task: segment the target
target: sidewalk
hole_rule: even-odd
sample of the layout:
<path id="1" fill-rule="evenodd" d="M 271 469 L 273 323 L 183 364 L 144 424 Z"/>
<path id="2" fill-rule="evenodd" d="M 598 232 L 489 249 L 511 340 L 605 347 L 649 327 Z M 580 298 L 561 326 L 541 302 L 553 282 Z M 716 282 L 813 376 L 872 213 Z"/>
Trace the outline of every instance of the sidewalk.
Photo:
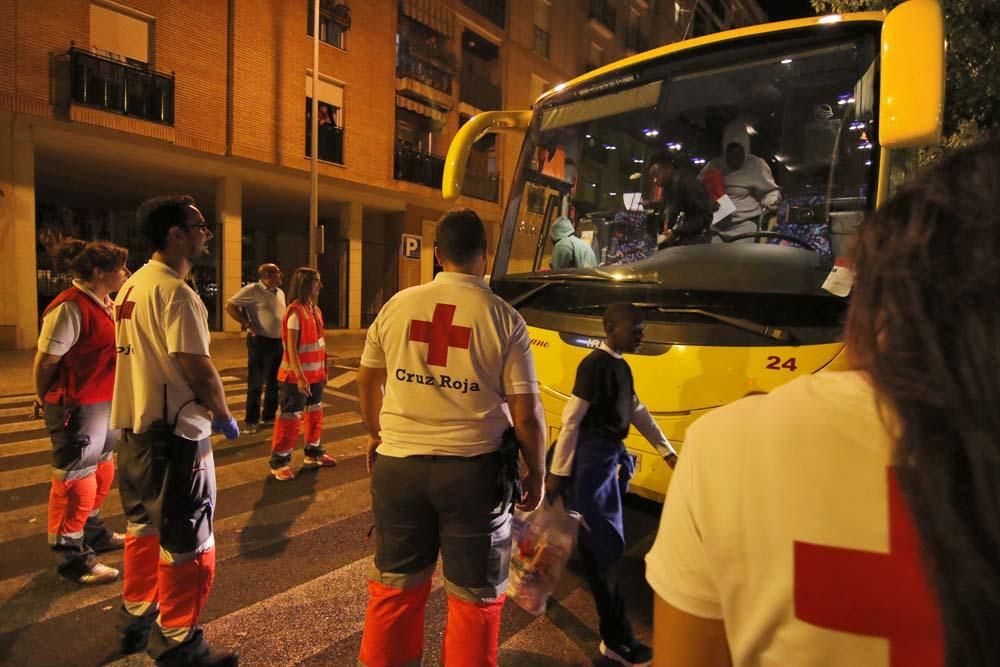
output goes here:
<path id="1" fill-rule="evenodd" d="M 32 367 L 35 351 L 36 350 L 0 351 L 0 396 L 33 393 Z M 210 350 L 213 361 L 217 369 L 245 368 L 247 359 L 245 336 L 241 334 L 218 332 L 213 332 Z M 366 331 L 362 329 L 352 330 L 327 330 L 325 334 L 328 354 L 334 362 L 355 365 L 362 355 Z"/>

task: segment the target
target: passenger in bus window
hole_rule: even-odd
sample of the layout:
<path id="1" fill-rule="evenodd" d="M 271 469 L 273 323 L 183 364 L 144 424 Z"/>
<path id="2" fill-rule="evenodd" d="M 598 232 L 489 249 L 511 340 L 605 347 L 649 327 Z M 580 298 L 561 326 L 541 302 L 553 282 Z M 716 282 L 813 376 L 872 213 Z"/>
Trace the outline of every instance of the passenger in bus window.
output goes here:
<path id="1" fill-rule="evenodd" d="M 853 251 L 853 277 L 845 336 L 849 369 L 803 375 L 765 395 L 748 397 L 707 413 L 686 430 L 683 454 L 671 479 L 656 540 L 646 557 L 646 577 L 654 592 L 654 653 L 657 666 L 714 667 L 768 665 L 960 666 L 1000 664 L 996 619 L 1000 617 L 1000 463 L 1000 414 L 994 407 L 1000 400 L 1000 269 L 1000 140 L 995 139 L 951 153 L 905 186 L 860 227 Z"/>
<path id="2" fill-rule="evenodd" d="M 598 262 L 595 253 L 589 244 L 575 235 L 573 224 L 568 217 L 560 217 L 555 221 L 550 232 L 550 237 L 554 244 L 550 263 L 553 270 L 558 270 L 572 268 L 588 268 L 597 266 Z"/>
<path id="3" fill-rule="evenodd" d="M 745 120 L 737 120 L 729 123 L 723 130 L 723 154 L 710 161 L 701 172 L 703 176 L 716 171 L 722 174 L 725 190 L 736 209 L 730 216 L 715 223 L 714 228 L 729 235 L 756 232 L 759 218 L 765 209 L 773 211 L 781 200 L 781 192 L 766 161 L 750 153 L 750 134 Z"/>
<path id="4" fill-rule="evenodd" d="M 658 236 L 663 235 L 659 244 L 661 248 L 673 245 L 709 243 L 711 239 L 711 223 L 715 207 L 704 185 L 690 169 L 686 160 L 678 152 L 660 151 L 650 159 L 649 171 L 654 187 L 653 200 L 645 203 L 645 207 L 651 211 L 648 219 L 651 230 Z"/>

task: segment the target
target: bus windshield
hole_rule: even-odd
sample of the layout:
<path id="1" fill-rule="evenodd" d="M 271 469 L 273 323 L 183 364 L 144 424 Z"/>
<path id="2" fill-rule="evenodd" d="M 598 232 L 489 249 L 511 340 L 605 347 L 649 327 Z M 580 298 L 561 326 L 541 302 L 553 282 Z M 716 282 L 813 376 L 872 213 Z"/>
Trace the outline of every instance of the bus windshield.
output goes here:
<path id="1" fill-rule="evenodd" d="M 874 200 L 878 154 L 875 136 L 877 26 L 868 22 L 771 35 L 767 39 L 710 47 L 641 64 L 552 95 L 539 105 L 523 149 L 492 278 L 622 278 L 626 273 L 679 290 L 698 290 L 702 277 L 711 274 L 713 291 L 754 291 L 738 265 L 750 260 L 758 276 L 768 274 L 759 265 L 770 265 L 772 273 L 809 263 L 819 283 L 804 286 L 799 275 L 788 292 L 818 294 L 825 270 L 848 251 L 850 238 Z"/>

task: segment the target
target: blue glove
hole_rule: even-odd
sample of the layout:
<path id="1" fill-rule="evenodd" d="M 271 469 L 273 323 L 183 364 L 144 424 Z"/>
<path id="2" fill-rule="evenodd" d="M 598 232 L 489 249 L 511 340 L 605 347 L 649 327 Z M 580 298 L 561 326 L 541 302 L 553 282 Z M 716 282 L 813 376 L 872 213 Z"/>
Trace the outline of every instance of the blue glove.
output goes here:
<path id="1" fill-rule="evenodd" d="M 221 433 L 229 440 L 233 440 L 239 437 L 240 431 L 237 422 L 234 418 L 214 417 L 212 421 L 212 431 L 215 433 Z"/>

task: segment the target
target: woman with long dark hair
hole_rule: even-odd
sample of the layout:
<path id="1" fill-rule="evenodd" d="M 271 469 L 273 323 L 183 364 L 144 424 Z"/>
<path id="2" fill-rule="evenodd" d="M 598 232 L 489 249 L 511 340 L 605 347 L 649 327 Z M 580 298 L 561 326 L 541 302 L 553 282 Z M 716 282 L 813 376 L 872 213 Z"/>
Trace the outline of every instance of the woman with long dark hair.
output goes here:
<path id="1" fill-rule="evenodd" d="M 60 560 L 58 573 L 81 584 L 100 584 L 115 580 L 120 572 L 97 562 L 95 553 L 124 547 L 124 535 L 107 530 L 98 511 L 111 486 L 115 472 L 112 454 L 119 433 L 108 428 L 116 362 L 115 332 L 110 294 L 116 292 L 130 274 L 126 266 L 127 250 L 108 242 L 69 241 L 63 244 L 58 255 L 76 277 L 72 286 L 58 295 L 44 311 L 33 371 L 37 405 L 44 406 L 45 423 L 52 441 L 53 471 L 48 510 L 48 541 Z"/>
<path id="2" fill-rule="evenodd" d="M 317 302 L 322 283 L 319 273 L 314 269 L 300 266 L 293 274 L 287 296 L 288 304 L 282 327 L 283 359 L 278 371 L 280 416 L 276 421 L 272 437 L 271 472 L 278 481 L 294 480 L 295 474 L 291 467 L 291 457 L 300 432 L 304 430 L 305 444 L 304 468 L 332 467 L 336 465 L 335 459 L 326 453 L 320 442 L 322 427 L 322 398 L 327 376 L 323 317 Z"/>
<path id="3" fill-rule="evenodd" d="M 1000 461 L 1000 165 L 1000 141 L 992 140 L 951 154 L 888 201 L 861 227 L 854 252 L 855 277 L 848 318 L 846 349 L 854 370 L 804 376 L 764 396 L 753 396 L 711 413 L 690 428 L 668 495 L 659 534 L 647 558 L 647 577 L 656 594 L 654 652 L 656 665 L 985 665 L 1000 665 Z"/>

